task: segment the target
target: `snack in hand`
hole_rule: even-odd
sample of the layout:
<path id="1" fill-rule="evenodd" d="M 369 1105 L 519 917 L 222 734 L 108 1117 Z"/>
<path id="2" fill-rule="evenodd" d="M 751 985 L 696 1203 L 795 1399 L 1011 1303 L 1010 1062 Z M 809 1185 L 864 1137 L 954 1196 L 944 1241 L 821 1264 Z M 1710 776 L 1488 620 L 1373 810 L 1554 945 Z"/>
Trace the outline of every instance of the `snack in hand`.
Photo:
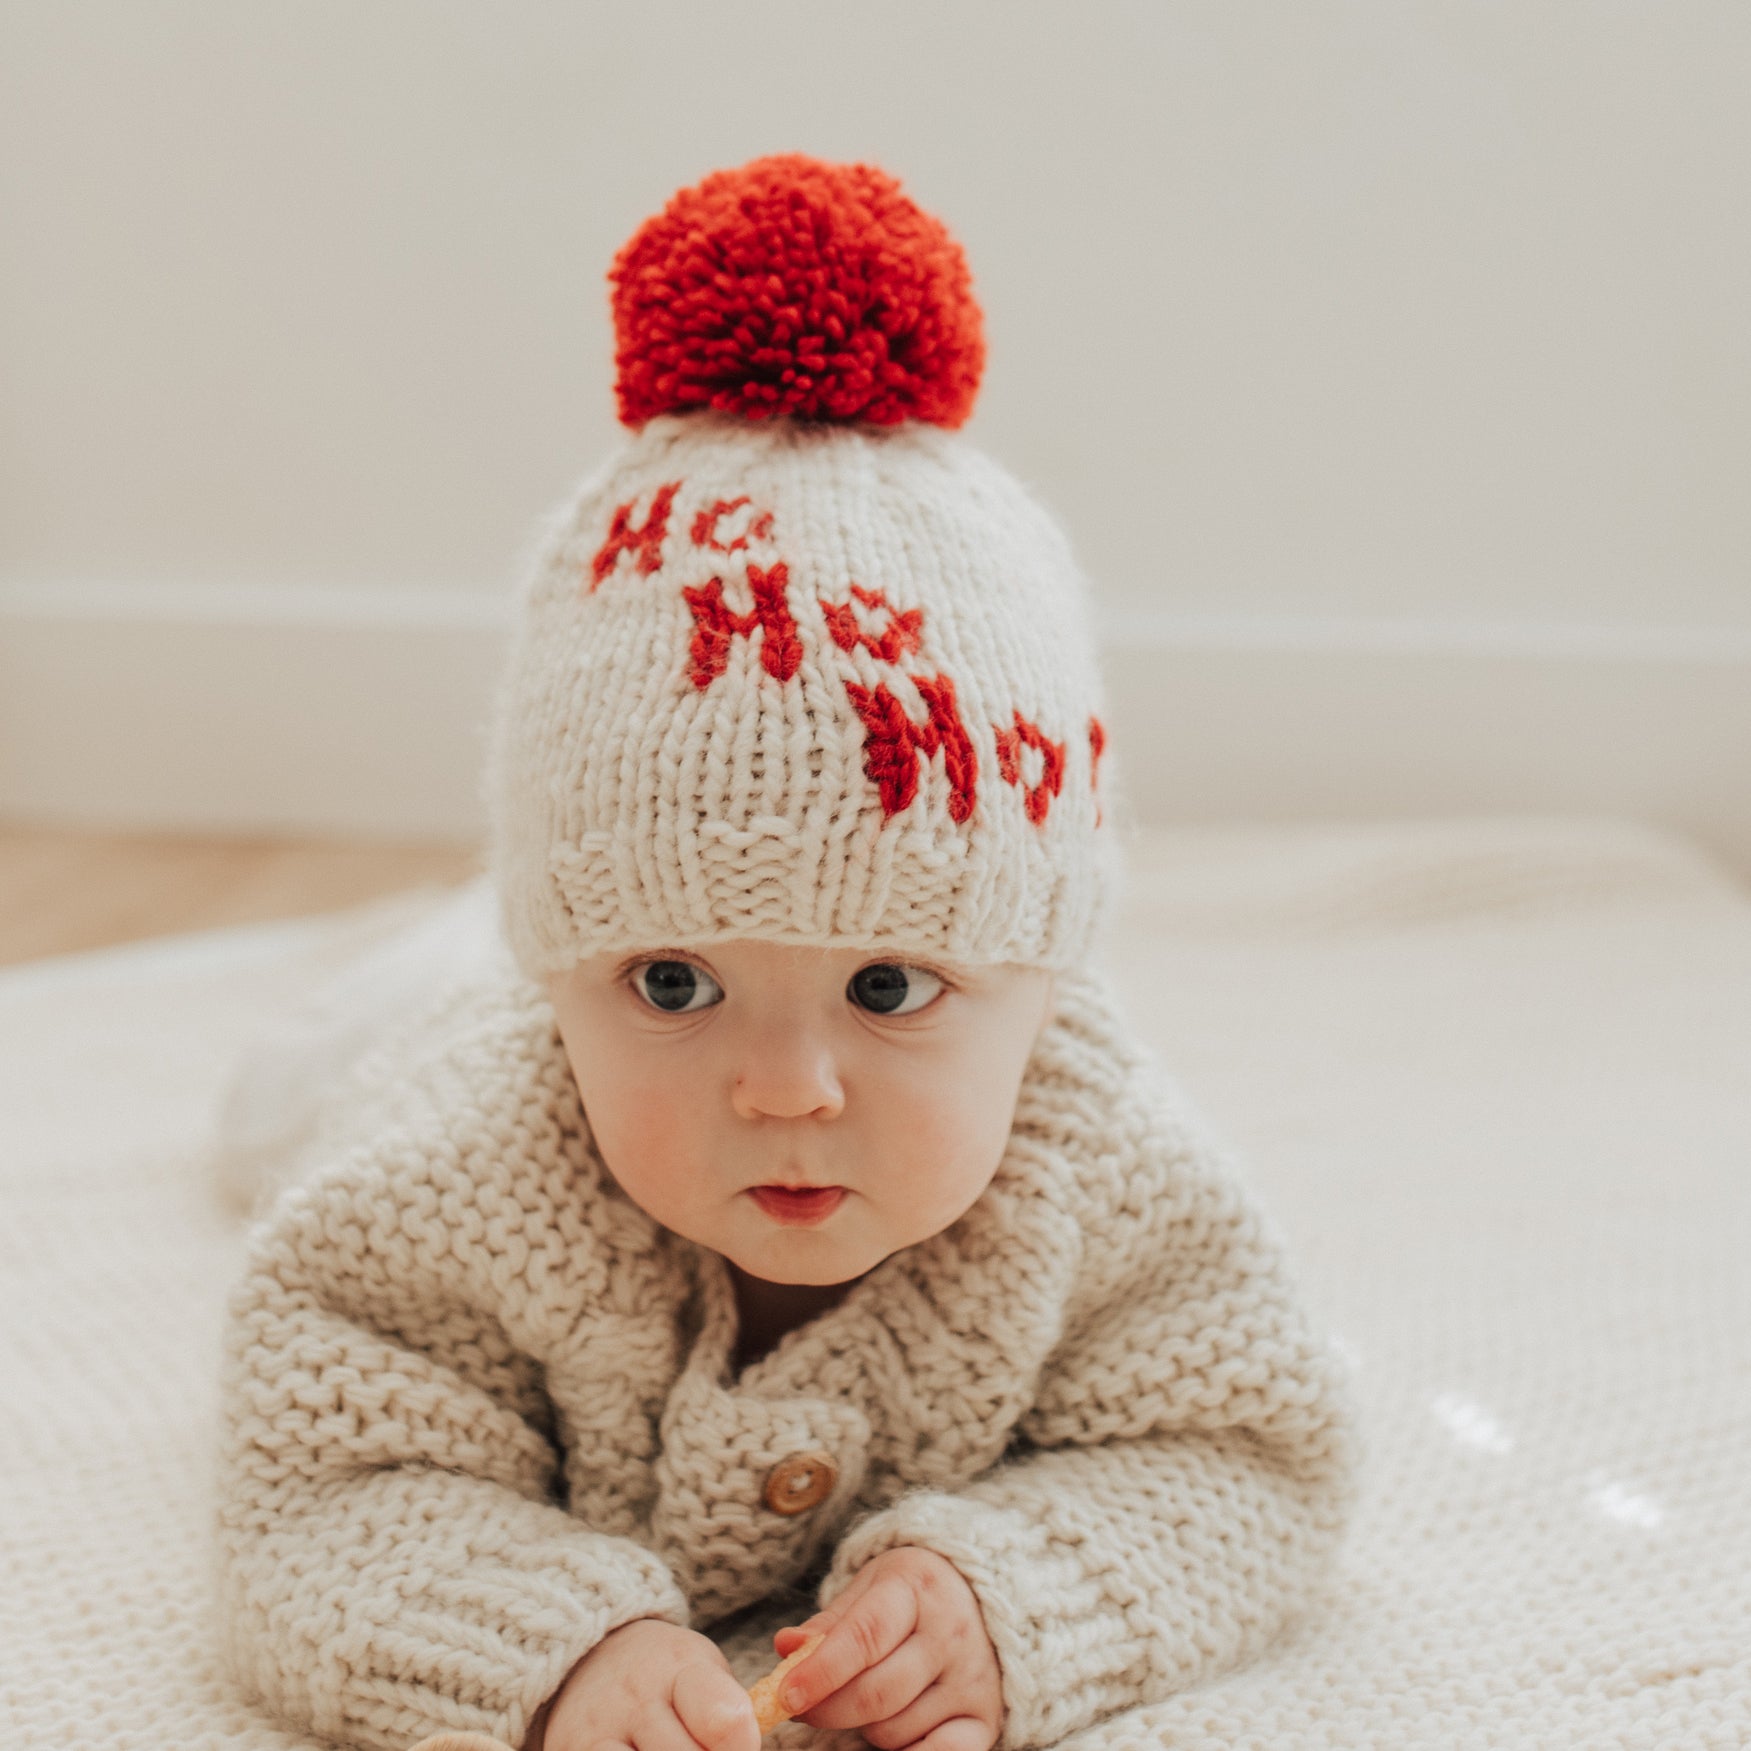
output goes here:
<path id="1" fill-rule="evenodd" d="M 791 1670 L 816 1650 L 825 1636 L 817 1632 L 748 1689 L 762 1736 L 791 1716 L 783 1709 L 779 1696 L 783 1681 Z M 463 1731 L 449 1731 L 433 1735 L 419 1742 L 411 1751 L 513 1751 L 500 1741 L 485 1735 Z"/>
<path id="2" fill-rule="evenodd" d="M 770 1672 L 748 1689 L 762 1736 L 790 1717 L 779 1700 L 783 1682 L 792 1669 L 812 1654 L 825 1638 L 821 1632 L 810 1636 Z"/>

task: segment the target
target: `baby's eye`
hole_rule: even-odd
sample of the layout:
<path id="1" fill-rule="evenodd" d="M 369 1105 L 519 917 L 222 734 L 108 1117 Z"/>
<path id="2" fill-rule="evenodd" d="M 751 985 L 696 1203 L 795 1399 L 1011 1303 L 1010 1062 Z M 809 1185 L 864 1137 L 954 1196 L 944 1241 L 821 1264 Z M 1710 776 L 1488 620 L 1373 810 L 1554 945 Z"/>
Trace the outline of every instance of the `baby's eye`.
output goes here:
<path id="1" fill-rule="evenodd" d="M 924 968 L 895 963 L 879 963 L 863 968 L 853 976 L 848 986 L 848 995 L 862 1007 L 880 1015 L 900 1015 L 914 1013 L 926 1006 L 943 987 L 943 980 Z"/>
<path id="2" fill-rule="evenodd" d="M 679 1013 L 702 1009 L 722 999 L 723 992 L 710 975 L 691 963 L 675 960 L 656 960 L 641 963 L 632 971 L 631 982 L 640 995 L 654 1007 L 667 1013 Z"/>

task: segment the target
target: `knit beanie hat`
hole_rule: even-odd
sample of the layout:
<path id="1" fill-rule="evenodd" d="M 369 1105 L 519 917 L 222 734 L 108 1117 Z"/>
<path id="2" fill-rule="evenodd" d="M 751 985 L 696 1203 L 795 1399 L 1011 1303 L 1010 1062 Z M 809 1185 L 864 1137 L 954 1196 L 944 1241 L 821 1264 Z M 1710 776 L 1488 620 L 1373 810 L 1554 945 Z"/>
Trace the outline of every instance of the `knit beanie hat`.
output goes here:
<path id="1" fill-rule="evenodd" d="M 621 442 L 544 530 L 495 704 L 486 780 L 491 865 L 507 940 L 522 970 L 538 978 L 609 948 L 698 946 L 733 937 L 1070 969 L 1085 958 L 1115 871 L 1100 795 L 1111 785 L 1086 588 L 1062 530 L 1016 479 L 962 436 L 984 364 L 983 324 L 960 245 L 882 170 L 783 153 L 711 175 L 678 194 L 623 247 L 611 270 Z"/>

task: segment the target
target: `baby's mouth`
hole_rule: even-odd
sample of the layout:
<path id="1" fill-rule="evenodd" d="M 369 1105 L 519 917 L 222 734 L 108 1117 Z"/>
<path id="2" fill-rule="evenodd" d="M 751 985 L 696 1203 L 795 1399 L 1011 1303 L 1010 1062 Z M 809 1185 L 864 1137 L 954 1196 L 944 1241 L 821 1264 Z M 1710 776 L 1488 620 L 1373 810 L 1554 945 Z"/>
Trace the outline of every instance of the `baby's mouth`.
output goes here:
<path id="1" fill-rule="evenodd" d="M 825 1221 L 839 1206 L 846 1194 L 846 1189 L 839 1186 L 817 1187 L 786 1187 L 778 1185 L 763 1185 L 750 1188 L 749 1194 L 766 1215 L 781 1224 L 809 1226 Z"/>

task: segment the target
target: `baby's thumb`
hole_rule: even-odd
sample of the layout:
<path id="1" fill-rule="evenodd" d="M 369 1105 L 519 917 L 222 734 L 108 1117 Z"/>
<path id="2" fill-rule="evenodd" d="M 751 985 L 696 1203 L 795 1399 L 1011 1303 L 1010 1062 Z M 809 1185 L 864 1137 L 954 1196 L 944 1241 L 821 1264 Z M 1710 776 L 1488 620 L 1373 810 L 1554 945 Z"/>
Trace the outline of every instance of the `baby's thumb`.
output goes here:
<path id="1" fill-rule="evenodd" d="M 758 1751 L 761 1737 L 749 1696 L 728 1670 L 697 1663 L 684 1666 L 676 1676 L 672 1694 L 672 1706 L 683 1727 L 705 1751 Z"/>

